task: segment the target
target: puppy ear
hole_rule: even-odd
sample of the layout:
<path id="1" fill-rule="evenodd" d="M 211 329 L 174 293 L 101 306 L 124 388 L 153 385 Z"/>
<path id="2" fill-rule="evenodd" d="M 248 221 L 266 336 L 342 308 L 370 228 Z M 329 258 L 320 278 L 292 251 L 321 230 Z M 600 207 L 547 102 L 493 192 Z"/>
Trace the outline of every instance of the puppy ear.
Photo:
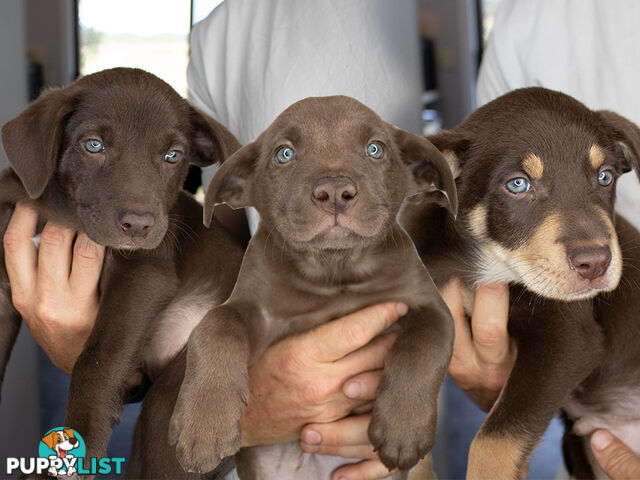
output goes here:
<path id="1" fill-rule="evenodd" d="M 67 118 L 74 108 L 75 100 L 69 88 L 50 90 L 45 92 L 36 100 L 19 116 L 5 124 L 2 129 L 2 141 L 11 166 L 20 179 L 30 197 L 35 198 L 39 197 L 45 189 L 55 170 L 61 147 L 65 123 Z"/>
<path id="2" fill-rule="evenodd" d="M 41 441 L 47 445 L 50 449 L 53 449 L 55 444 L 56 434 L 58 432 L 51 432 L 51 433 L 41 438 Z"/>
<path id="3" fill-rule="evenodd" d="M 222 163 L 228 157 L 241 148 L 241 145 L 232 133 L 220 123 L 203 113 L 193 107 L 189 106 L 190 110 L 192 131 L 192 154 L 191 163 L 203 167 L 218 162 Z"/>
<path id="4" fill-rule="evenodd" d="M 260 148 L 257 141 L 240 149 L 225 161 L 215 174 L 206 192 L 204 203 L 204 222 L 207 227 L 210 225 L 215 205 L 225 203 L 235 209 L 252 205 L 252 180 L 254 173 L 256 161 L 260 153 Z"/>
<path id="5" fill-rule="evenodd" d="M 446 159 L 434 145 L 424 138 L 399 129 L 395 133 L 397 142 L 401 150 L 402 159 L 411 172 L 409 190 L 406 196 L 408 197 L 422 193 L 427 193 L 437 191 L 440 198 L 442 193 L 446 198 L 445 206 L 456 216 L 458 209 L 457 192 L 452 171 Z"/>
<path id="6" fill-rule="evenodd" d="M 455 179 L 459 177 L 464 158 L 464 154 L 468 148 L 470 143 L 462 134 L 456 130 L 442 130 L 435 134 L 426 137 L 443 155 L 448 163 Z"/>
<path id="7" fill-rule="evenodd" d="M 75 438 L 75 434 L 72 428 L 66 428 L 62 431 L 70 438 Z"/>
<path id="8" fill-rule="evenodd" d="M 628 164 L 629 169 L 633 168 L 640 179 L 640 128 L 635 124 L 626 118 L 611 111 L 603 110 L 598 112 L 613 129 L 613 138 L 621 148 L 624 156 Z"/>

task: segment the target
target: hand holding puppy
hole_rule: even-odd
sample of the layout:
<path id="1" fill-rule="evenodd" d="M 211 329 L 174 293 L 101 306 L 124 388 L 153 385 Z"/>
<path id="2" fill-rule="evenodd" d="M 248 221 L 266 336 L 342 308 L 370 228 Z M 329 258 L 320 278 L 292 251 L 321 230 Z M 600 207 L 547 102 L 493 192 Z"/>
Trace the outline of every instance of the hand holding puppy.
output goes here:
<path id="1" fill-rule="evenodd" d="M 66 373 L 70 373 L 77 358 L 81 352 L 95 322 L 99 303 L 98 288 L 105 248 L 95 243 L 81 232 L 73 243 L 75 232 L 53 223 L 47 223 L 42 232 L 39 252 L 31 240 L 35 233 L 38 218 L 36 211 L 17 203 L 4 237 L 5 261 L 11 287 L 13 304 L 23 318 L 36 342 L 41 346 L 54 364 Z"/>
<path id="2" fill-rule="evenodd" d="M 451 311 L 454 319 L 456 334 L 452 359 L 449 368 L 449 373 L 458 387 L 462 390 L 484 411 L 488 411 L 496 400 L 508 378 L 516 358 L 516 343 L 510 338 L 507 330 L 509 303 L 508 285 L 499 283 L 479 286 L 475 293 L 472 317 L 470 324 L 465 314 L 459 280 L 453 280 L 440 290 Z"/>

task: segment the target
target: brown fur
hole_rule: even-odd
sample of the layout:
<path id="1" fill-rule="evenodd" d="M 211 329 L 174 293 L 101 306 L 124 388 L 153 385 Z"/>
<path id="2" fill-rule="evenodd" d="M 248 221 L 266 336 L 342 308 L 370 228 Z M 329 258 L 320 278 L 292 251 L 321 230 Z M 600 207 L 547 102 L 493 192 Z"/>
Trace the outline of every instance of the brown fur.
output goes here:
<path id="1" fill-rule="evenodd" d="M 52 220 L 87 234 L 93 240 L 108 247 L 100 283 L 101 301 L 95 325 L 72 374 L 65 424 L 78 431 L 86 441 L 88 457 L 103 457 L 114 422 L 119 419 L 127 379 L 142 367 L 145 347 L 152 337 L 159 318 L 172 301 L 185 295 L 195 285 L 208 287 L 207 300 L 212 305 L 220 303 L 230 293 L 243 251 L 219 224 L 207 231 L 202 224 L 202 209 L 192 197 L 180 190 L 190 162 L 204 166 L 222 160 L 240 146 L 224 127 L 195 110 L 163 81 L 141 70 L 119 68 L 89 75 L 66 88 L 48 91 L 2 129 L 3 143 L 12 167 L 0 176 L 1 232 L 5 231 L 14 203 L 22 200 L 38 211 L 41 220 Z M 4 370 L 20 321 L 19 314 L 10 306 L 0 311 L 0 359 Z M 153 216 L 155 223 L 145 236 L 133 237 L 125 234 L 117 215 L 123 211 L 133 211 Z M 89 138 L 101 139 L 105 146 L 104 153 L 92 154 L 83 146 Z M 10 298 L 3 253 L 0 249 L 0 278 L 4 294 Z M 168 150 L 181 150 L 183 157 L 177 164 L 168 164 L 163 157 Z"/>
<path id="2" fill-rule="evenodd" d="M 438 286 L 458 276 L 469 289 L 479 282 L 503 280 L 510 283 L 509 332 L 517 342 L 518 354 L 511 376 L 472 444 L 467 478 L 517 479 L 524 473 L 529 455 L 553 416 L 563 407 L 575 412 L 571 422 L 582 419 L 583 412 L 607 412 L 616 404 L 612 392 L 636 385 L 640 374 L 640 324 L 637 320 L 640 278 L 640 234 L 614 212 L 616 178 L 633 167 L 638 170 L 640 154 L 640 130 L 628 120 L 610 112 L 592 111 L 568 96 L 540 88 L 518 89 L 480 108 L 456 129 L 437 134 L 429 138 L 438 148 L 456 153 L 459 175 L 456 180 L 460 202 L 459 222 L 453 223 L 442 209 L 432 204 L 409 205 L 401 218 Z M 579 276 L 575 259 L 583 251 L 610 251 L 611 260 L 602 276 L 588 279 Z M 582 477 L 594 475 L 585 456 L 583 438 L 566 438 L 565 445 L 571 469 Z M 537 180 L 522 171 L 522 159 L 534 153 L 544 162 L 544 174 Z M 532 186 L 528 193 L 512 194 L 505 188 L 508 180 L 527 176 Z M 615 180 L 607 187 L 598 183 L 598 174 L 606 168 L 612 172 Z M 594 145 L 598 146 L 603 158 L 594 160 Z M 447 232 L 439 236 L 430 235 L 433 230 Z"/>
<path id="3" fill-rule="evenodd" d="M 380 301 L 402 301 L 409 305 L 409 313 L 397 322 L 401 331 L 387 361 L 374 406 L 369 436 L 387 468 L 409 469 L 432 448 L 435 435 L 437 399 L 452 350 L 453 332 L 451 315 L 419 259 L 415 247 L 394 219 L 406 195 L 446 195 L 452 212 L 458 205 L 452 176 L 443 156 L 426 140 L 393 127 L 357 101 L 347 97 L 307 98 L 287 108 L 264 133 L 225 162 L 210 184 L 205 202 L 205 220 L 209 220 L 214 204 L 225 202 L 234 207 L 254 205 L 261 215 L 261 223 L 246 252 L 236 286 L 229 300 L 206 316 L 189 338 L 184 379 L 176 400 L 175 380 L 161 380 L 166 390 L 153 395 L 149 411 L 171 411 L 171 402 L 176 401 L 167 438 L 175 444 L 178 461 L 188 470 L 208 472 L 224 457 L 237 453 L 240 447 L 240 420 L 248 397 L 247 368 L 268 346 L 279 340 Z M 241 478 L 319 478 L 318 470 L 296 470 L 306 464 L 322 464 L 322 457 L 300 452 L 295 444 L 299 463 L 283 465 L 272 459 L 279 473 L 267 470 L 263 446 L 244 450 L 236 458 Z M 351 180 L 357 191 L 351 207 L 341 214 L 329 214 L 312 199 L 315 184 L 328 177 Z M 164 456 L 152 453 L 137 458 L 155 472 L 163 469 Z M 280 165 L 274 158 L 283 145 L 296 149 L 293 161 Z M 382 144 L 385 154 L 378 160 L 365 155 L 365 147 L 372 141 Z M 164 416 L 155 428 L 149 424 L 138 432 L 164 432 L 167 427 Z"/>

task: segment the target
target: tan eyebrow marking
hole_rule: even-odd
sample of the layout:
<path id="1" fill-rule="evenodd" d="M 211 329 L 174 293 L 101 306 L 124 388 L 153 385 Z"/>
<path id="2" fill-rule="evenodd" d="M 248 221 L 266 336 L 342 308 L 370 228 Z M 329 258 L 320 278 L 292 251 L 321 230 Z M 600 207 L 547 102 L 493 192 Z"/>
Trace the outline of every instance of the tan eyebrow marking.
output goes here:
<path id="1" fill-rule="evenodd" d="M 535 154 L 531 153 L 525 157 L 522 161 L 522 168 L 531 178 L 535 179 L 539 179 L 542 177 L 544 168 L 543 163 L 539 156 Z"/>
<path id="2" fill-rule="evenodd" d="M 594 144 L 590 147 L 589 154 L 589 160 L 592 167 L 597 170 L 604 163 L 605 157 L 604 151 L 598 145 Z"/>

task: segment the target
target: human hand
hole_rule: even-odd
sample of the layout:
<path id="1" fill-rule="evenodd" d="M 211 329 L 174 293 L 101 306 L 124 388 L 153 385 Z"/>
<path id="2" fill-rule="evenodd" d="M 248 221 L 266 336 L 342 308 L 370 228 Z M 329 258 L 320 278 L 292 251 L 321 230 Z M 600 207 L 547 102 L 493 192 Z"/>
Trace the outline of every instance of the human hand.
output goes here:
<path id="1" fill-rule="evenodd" d="M 388 477 L 393 474 L 383 465 L 368 438 L 368 429 L 372 414 L 366 414 L 348 417 L 329 423 L 321 424 L 311 424 L 304 427 L 300 437 L 300 448 L 306 452 L 343 457 L 349 459 L 361 459 L 361 461 L 345 465 L 335 470 L 331 475 L 332 480 L 341 479 L 376 480 Z M 379 383 L 380 375 L 376 373 L 377 378 L 375 384 Z"/>
<path id="2" fill-rule="evenodd" d="M 3 239 L 6 266 L 11 288 L 13 305 L 22 317 L 36 342 L 40 345 L 55 365 L 66 373 L 70 373 L 77 358 L 81 352 L 94 324 L 99 305 L 98 286 L 105 249 L 91 240 L 83 233 L 79 233 L 74 245 L 76 232 L 50 222 L 46 224 L 41 234 L 39 252 L 31 240 L 35 234 L 38 218 L 34 210 L 18 202 L 11 218 Z"/>
<path id="3" fill-rule="evenodd" d="M 249 397 L 242 423 L 242 446 L 249 446 L 291 442 L 298 439 L 302 427 L 307 424 L 334 422 L 373 400 L 387 354 L 397 335 L 393 333 L 379 335 L 407 311 L 407 305 L 393 302 L 370 307 L 322 325 L 308 332 L 287 338 L 267 349 L 263 354 L 249 369 Z"/>
<path id="4" fill-rule="evenodd" d="M 640 458 L 627 446 L 618 439 L 605 430 L 598 430 L 591 435 L 590 441 L 593 453 L 603 471 L 613 480 L 631 480 L 640 478 Z"/>
<path id="5" fill-rule="evenodd" d="M 510 373 L 516 358 L 516 344 L 509 336 L 507 328 L 508 321 L 509 301 L 508 285 L 501 283 L 481 285 L 476 289 L 471 322 L 470 326 L 465 314 L 460 283 L 456 278 L 441 289 L 441 293 L 453 315 L 455 327 L 455 338 L 453 354 L 448 371 L 458 387 L 462 390 L 483 410 L 488 411 L 496 400 Z"/>

